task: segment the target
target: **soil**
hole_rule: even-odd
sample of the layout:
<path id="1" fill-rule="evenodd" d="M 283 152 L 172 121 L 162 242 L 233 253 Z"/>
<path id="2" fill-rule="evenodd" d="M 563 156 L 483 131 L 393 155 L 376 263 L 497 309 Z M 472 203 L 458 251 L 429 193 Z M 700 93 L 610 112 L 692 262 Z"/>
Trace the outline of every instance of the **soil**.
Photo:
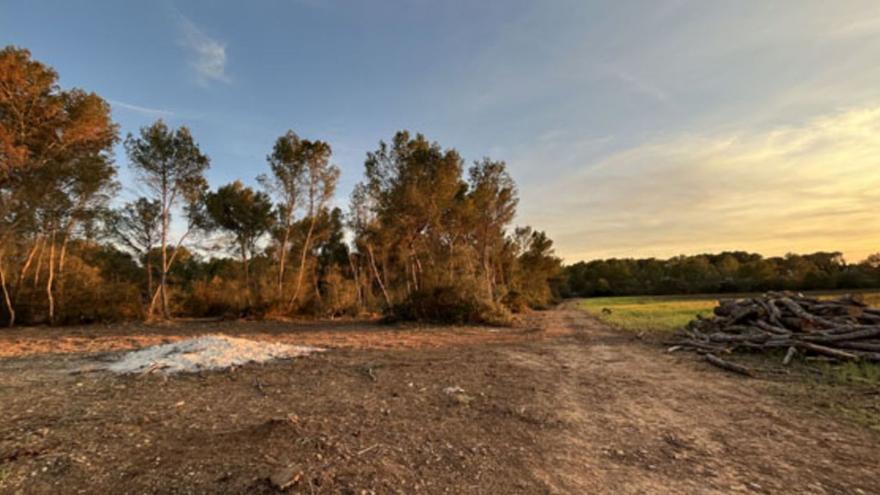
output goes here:
<path id="1" fill-rule="evenodd" d="M 879 434 L 772 391 L 780 385 L 772 378 L 747 379 L 712 368 L 691 355 L 667 354 L 662 347 L 610 329 L 582 312 L 565 307 L 526 316 L 512 329 L 382 326 L 367 322 L 286 323 L 282 322 L 180 322 L 172 325 L 18 329 L 0 332 L 0 493 L 278 493 L 283 485 L 287 493 L 830 493 L 880 493 L 880 438 Z M 295 359 L 196 374 L 121 376 L 93 369 L 97 363 L 118 359 L 120 350 L 210 333 L 330 348 L 328 352 Z"/>

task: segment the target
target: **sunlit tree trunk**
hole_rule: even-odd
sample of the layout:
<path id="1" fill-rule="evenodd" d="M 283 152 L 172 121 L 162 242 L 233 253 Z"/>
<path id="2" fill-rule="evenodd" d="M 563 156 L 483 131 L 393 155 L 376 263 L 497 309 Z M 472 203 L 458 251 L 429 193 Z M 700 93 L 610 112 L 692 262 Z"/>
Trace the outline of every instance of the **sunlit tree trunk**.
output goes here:
<path id="1" fill-rule="evenodd" d="M 289 303 L 289 307 L 292 308 L 296 302 L 300 293 L 305 269 L 307 255 L 310 248 L 311 240 L 316 223 L 317 217 L 316 212 L 313 212 L 309 228 L 303 247 L 301 255 L 299 271 L 297 275 L 297 281 L 293 295 Z"/>
<path id="2" fill-rule="evenodd" d="M 42 270 L 43 259 L 46 251 L 46 245 L 47 239 L 44 235 L 38 257 L 33 280 L 33 288 L 36 289 L 39 284 L 40 274 Z"/>
<path id="3" fill-rule="evenodd" d="M 148 248 L 146 255 L 145 261 L 147 280 L 147 292 L 148 298 L 153 292 L 153 279 L 152 258 L 152 254 Z"/>
<path id="4" fill-rule="evenodd" d="M 358 308 L 361 309 L 364 307 L 363 294 L 363 290 L 360 278 L 359 271 L 355 263 L 353 258 L 353 254 L 349 252 L 348 257 L 354 280 L 355 284 L 357 300 Z"/>
<path id="5" fill-rule="evenodd" d="M 53 292 L 53 288 L 55 273 L 55 232 L 53 231 L 50 236 L 49 246 L 50 244 L 48 259 L 48 272 L 46 286 L 46 290 L 48 305 L 48 318 L 50 323 L 54 322 L 55 310 L 55 304 Z"/>
<path id="6" fill-rule="evenodd" d="M 252 301 L 249 267 L 248 253 L 244 242 L 242 242 L 240 247 L 241 251 L 241 256 L 243 267 L 245 287 L 246 308 L 250 308 Z"/>
<path id="7" fill-rule="evenodd" d="M 371 265 L 375 276 L 382 292 L 387 306 L 390 307 L 392 306 L 390 298 L 388 292 L 381 276 L 377 268 L 373 251 L 371 246 L 368 243 L 367 247 L 370 258 Z"/>
<path id="8" fill-rule="evenodd" d="M 277 285 L 278 300 L 280 301 L 283 297 L 284 278 L 286 266 L 287 249 L 290 230 L 288 226 L 285 230 L 284 236 L 280 246 L 279 259 L 279 265 Z"/>
<path id="9" fill-rule="evenodd" d="M 20 287 L 26 274 L 29 269 L 38 250 L 41 244 L 43 237 L 38 235 L 35 240 L 33 248 L 30 251 L 26 260 L 21 269 L 19 274 L 17 287 Z"/>
<path id="10" fill-rule="evenodd" d="M 3 266 L 3 253 L 0 253 L 0 286 L 2 289 L 6 306 L 9 313 L 9 320 L 8 324 L 11 328 L 15 323 L 15 311 L 9 292 L 7 285 L 4 267 Z"/>

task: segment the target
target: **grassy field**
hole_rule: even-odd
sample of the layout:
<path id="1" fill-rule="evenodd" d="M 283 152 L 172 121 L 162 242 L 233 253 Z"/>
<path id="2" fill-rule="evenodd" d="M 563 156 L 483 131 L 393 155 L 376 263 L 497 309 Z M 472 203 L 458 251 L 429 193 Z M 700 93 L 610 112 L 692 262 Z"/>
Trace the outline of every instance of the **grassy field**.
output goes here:
<path id="1" fill-rule="evenodd" d="M 626 330 L 660 332 L 672 332 L 684 326 L 698 314 L 710 316 L 719 298 L 744 297 L 749 295 L 732 295 L 658 296 L 646 296 L 591 298 L 582 300 L 579 304 L 581 308 L 610 324 Z M 880 306 L 880 292 L 865 293 L 865 301 L 872 306 Z M 833 297 L 837 294 L 816 294 L 820 297 Z"/>
<path id="2" fill-rule="evenodd" d="M 698 314 L 709 316 L 717 303 L 717 298 L 702 296 L 697 297 L 677 296 L 636 296 L 628 297 L 592 298 L 583 300 L 579 306 L 604 321 L 622 329 L 638 331 L 673 331 L 685 325 Z"/>
<path id="3" fill-rule="evenodd" d="M 803 386 L 792 387 L 788 381 L 776 386 L 777 393 L 789 400 L 813 405 L 817 410 L 848 419 L 880 433 L 880 403 L 876 391 L 880 385 L 880 363 L 854 362 L 836 364 L 800 362 L 792 365 L 788 370 L 800 377 Z M 719 298 L 744 297 L 749 295 L 698 295 L 694 296 L 645 296 L 598 298 L 584 299 L 578 303 L 581 308 L 613 326 L 623 330 L 649 334 L 661 339 L 685 325 L 698 314 L 710 316 Z M 782 358 L 782 353 L 769 353 L 762 356 L 752 355 L 739 355 L 736 359 L 756 367 L 778 366 Z M 880 292 L 864 293 L 866 302 L 872 306 L 880 306 Z M 825 293 L 816 295 L 821 298 L 840 295 Z"/>

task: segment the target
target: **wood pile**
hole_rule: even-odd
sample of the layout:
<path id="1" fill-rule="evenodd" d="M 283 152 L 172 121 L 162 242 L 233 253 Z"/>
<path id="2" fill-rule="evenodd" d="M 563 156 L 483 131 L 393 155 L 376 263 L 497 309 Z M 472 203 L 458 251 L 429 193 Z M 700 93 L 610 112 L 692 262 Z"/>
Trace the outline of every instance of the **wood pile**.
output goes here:
<path id="1" fill-rule="evenodd" d="M 859 360 L 880 362 L 880 308 L 868 307 L 860 295 L 845 295 L 836 299 L 818 299 L 792 293 L 769 292 L 759 297 L 740 299 L 722 299 L 714 310 L 715 317 L 705 318 L 699 316 L 677 335 L 670 350 L 687 349 L 706 354 L 707 361 L 717 366 L 743 374 L 751 374 L 749 369 L 720 359 L 716 355 L 740 351 L 786 350 L 783 364 L 787 364 L 797 355 L 816 356 L 833 361 L 855 361 Z"/>

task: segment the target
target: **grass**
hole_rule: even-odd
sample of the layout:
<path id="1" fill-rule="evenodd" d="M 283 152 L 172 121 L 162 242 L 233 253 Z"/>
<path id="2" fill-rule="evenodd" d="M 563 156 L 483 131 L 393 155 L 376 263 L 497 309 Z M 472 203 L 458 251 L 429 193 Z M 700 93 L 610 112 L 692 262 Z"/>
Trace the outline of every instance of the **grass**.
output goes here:
<path id="1" fill-rule="evenodd" d="M 880 387 L 880 363 L 852 362 L 831 364 L 821 363 L 801 362 L 789 368 L 799 385 L 794 386 L 787 380 L 775 388 L 780 396 L 818 408 L 838 417 L 843 417 L 880 434 L 880 396 L 877 392 Z M 662 338 L 664 334 L 669 334 L 684 326 L 698 314 L 710 316 L 719 298 L 748 297 L 748 294 L 724 295 L 612 297 L 583 299 L 579 303 L 579 307 L 611 325 L 624 331 L 647 332 Z M 758 367 L 772 365 L 781 366 L 782 353 L 775 353 L 742 357 Z M 866 303 L 875 307 L 880 306 L 880 292 L 864 293 Z M 840 297 L 841 292 L 811 294 L 820 298 Z"/>
<path id="2" fill-rule="evenodd" d="M 749 297 L 749 294 L 727 294 L 723 295 L 650 296 L 608 297 L 583 299 L 579 304 L 581 308 L 596 316 L 601 320 L 620 329 L 641 332 L 652 332 L 665 333 L 672 332 L 684 326 L 698 315 L 711 316 L 719 298 Z M 869 292 L 864 294 L 866 303 L 872 306 L 880 306 L 880 292 Z M 813 294 L 821 298 L 830 298 L 839 296 L 842 292 Z"/>
<path id="3" fill-rule="evenodd" d="M 685 325 L 699 314 L 706 316 L 711 315 L 713 309 L 717 304 L 717 298 L 704 296 L 695 297 L 691 296 L 636 296 L 630 297 L 593 298 L 582 300 L 578 306 L 609 324 L 621 329 L 635 331 L 670 332 L 677 330 Z"/>

